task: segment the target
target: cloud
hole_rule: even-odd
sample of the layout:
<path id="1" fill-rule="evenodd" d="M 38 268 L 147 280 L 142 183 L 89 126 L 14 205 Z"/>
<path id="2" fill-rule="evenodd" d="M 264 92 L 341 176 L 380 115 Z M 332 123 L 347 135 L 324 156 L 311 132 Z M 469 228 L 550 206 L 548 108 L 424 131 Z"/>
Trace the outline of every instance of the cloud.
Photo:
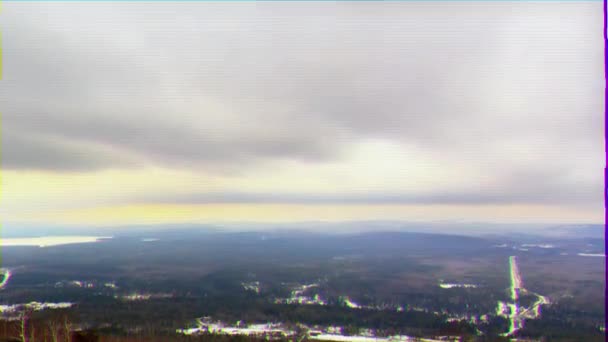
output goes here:
<path id="1" fill-rule="evenodd" d="M 601 12 L 597 3 L 519 4 L 481 3 L 469 6 L 445 3 L 351 3 L 161 4 L 7 4 L 3 34 L 5 75 L 1 86 L 3 169 L 73 171 L 156 166 L 214 173 L 247 173 L 259 167 L 270 168 L 278 162 L 296 160 L 314 165 L 344 160 L 353 145 L 373 138 L 417 148 L 431 158 L 443 161 L 446 168 L 462 163 L 487 175 L 480 183 L 457 172 L 453 177 L 454 188 L 412 192 L 396 189 L 394 193 L 318 195 L 293 193 L 277 194 L 230 191 L 211 194 L 186 194 L 175 201 L 212 201 L 487 203 L 574 201 L 587 203 L 595 201 L 601 184 L 603 56 L 601 43 Z"/>
<path id="2" fill-rule="evenodd" d="M 209 191 L 203 192 L 190 191 L 183 193 L 135 195 L 124 199 L 126 203 L 193 204 L 235 203 L 270 204 L 334 204 L 397 205 L 414 205 L 418 204 L 435 205 L 457 204 L 472 205 L 524 204 L 569 205 L 588 207 L 600 206 L 602 199 L 598 184 L 591 183 L 573 182 L 558 174 L 548 177 L 546 173 L 538 175 L 526 171 L 506 178 L 495 180 L 493 185 L 473 187 L 462 187 L 458 189 L 430 189 L 426 191 L 417 190 L 408 192 L 402 190 L 386 191 L 356 191 L 325 193 L 272 191 L 260 192 Z"/>
<path id="3" fill-rule="evenodd" d="M 111 150 L 106 146 L 92 144 L 88 142 L 76 142 L 72 140 L 64 140 L 42 135 L 20 135 L 8 131 L 3 133 L 2 139 L 5 147 L 2 152 L 2 158 L 5 163 L 2 167 L 10 168 L 14 165 L 18 165 L 20 170 L 35 170 L 72 171 L 93 171 L 108 165 L 113 165 L 117 167 L 134 167 L 138 161 Z"/>

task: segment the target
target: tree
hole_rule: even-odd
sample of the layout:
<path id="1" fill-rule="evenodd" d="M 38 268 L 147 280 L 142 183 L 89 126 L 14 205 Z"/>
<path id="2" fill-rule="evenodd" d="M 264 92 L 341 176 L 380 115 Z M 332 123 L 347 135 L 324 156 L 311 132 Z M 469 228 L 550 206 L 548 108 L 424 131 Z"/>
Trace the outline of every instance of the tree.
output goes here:
<path id="1" fill-rule="evenodd" d="M 22 342 L 29 342 L 30 340 L 27 333 L 27 328 L 28 322 L 32 312 L 31 309 L 26 306 L 24 306 L 22 311 L 20 312 L 19 317 L 19 337 L 21 341 Z"/>
<path id="2" fill-rule="evenodd" d="M 64 315 L 63 318 L 63 326 L 65 337 L 65 342 L 71 342 L 71 333 L 73 325 L 72 323 L 67 316 L 68 315 Z"/>
<path id="3" fill-rule="evenodd" d="M 54 319 L 50 319 L 47 323 L 47 326 L 51 336 L 51 342 L 59 342 L 59 338 L 61 329 L 61 326 L 59 322 Z"/>
<path id="4" fill-rule="evenodd" d="M 300 342 L 306 340 L 309 336 L 308 332 L 308 328 L 300 324 L 296 324 L 294 331 L 293 341 L 296 342 Z"/>

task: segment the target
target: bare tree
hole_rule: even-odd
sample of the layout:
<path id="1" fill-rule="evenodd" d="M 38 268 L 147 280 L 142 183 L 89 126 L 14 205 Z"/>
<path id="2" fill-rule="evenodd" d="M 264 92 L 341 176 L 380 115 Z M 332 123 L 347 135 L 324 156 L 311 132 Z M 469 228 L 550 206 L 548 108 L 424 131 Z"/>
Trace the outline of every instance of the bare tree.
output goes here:
<path id="1" fill-rule="evenodd" d="M 30 310 L 26 305 L 21 312 L 19 316 L 19 337 L 21 341 L 22 342 L 29 342 L 29 340 L 27 334 L 27 327 L 29 319 L 31 312 Z"/>
<path id="2" fill-rule="evenodd" d="M 305 327 L 299 324 L 296 324 L 294 331 L 293 341 L 298 342 L 304 341 L 309 337 L 309 333 L 308 328 Z"/>
<path id="3" fill-rule="evenodd" d="M 35 326 L 32 324 L 30 324 L 29 333 L 29 341 L 32 342 L 36 342 L 35 331 Z"/>
<path id="4" fill-rule="evenodd" d="M 61 328 L 61 325 L 54 319 L 52 319 L 47 322 L 48 327 L 51 337 L 51 342 L 59 342 L 59 336 Z"/>
<path id="5" fill-rule="evenodd" d="M 65 336 L 65 342 L 71 342 L 71 336 L 72 328 L 73 326 L 67 315 L 63 317 L 63 325 Z"/>

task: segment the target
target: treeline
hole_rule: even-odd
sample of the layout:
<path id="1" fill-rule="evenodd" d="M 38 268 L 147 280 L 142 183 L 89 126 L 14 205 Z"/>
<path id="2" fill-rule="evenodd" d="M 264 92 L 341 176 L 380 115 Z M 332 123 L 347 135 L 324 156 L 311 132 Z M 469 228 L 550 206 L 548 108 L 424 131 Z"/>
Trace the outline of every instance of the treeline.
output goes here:
<path id="1" fill-rule="evenodd" d="M 30 312 L 24 311 L 12 319 L 6 320 L 0 320 L 0 342 L 196 342 L 200 341 L 221 342 L 228 341 L 241 342 L 249 342 L 268 341 L 264 337 L 246 336 L 235 336 L 204 334 L 197 336 L 188 336 L 174 333 L 153 335 L 146 332 L 133 333 L 123 332 L 114 332 L 108 328 L 83 329 L 81 324 L 75 323 L 67 312 L 44 317 L 37 317 Z"/>
<path id="2" fill-rule="evenodd" d="M 110 326 L 91 326 L 78 321 L 74 313 L 67 310 L 59 310 L 51 312 L 22 312 L 11 320 L 0 320 L 0 342 L 177 342 L 222 341 L 248 342 L 267 341 L 269 336 L 237 336 L 205 333 L 200 335 L 190 336 L 179 334 L 174 331 L 161 331 L 148 324 L 147 328 L 127 329 L 120 329 Z M 380 329 L 372 329 L 376 336 L 408 335 L 420 337 L 437 335 L 448 336 L 459 336 L 463 342 L 505 342 L 511 339 L 498 336 L 503 327 L 504 322 L 499 320 L 488 324 L 493 326 L 490 334 L 477 335 L 470 325 L 466 322 L 455 322 L 440 324 L 434 327 L 432 322 L 424 323 L 433 326 L 434 331 L 418 328 L 405 329 L 410 333 L 404 333 L 403 329 L 384 328 Z M 529 341 L 552 341 L 567 342 L 581 341 L 592 342 L 604 340 L 604 334 L 599 332 L 577 331 L 576 326 L 565 326 L 562 330 L 552 324 L 544 324 L 539 321 L 530 321 L 525 330 L 526 334 L 521 334 L 518 340 L 525 341 L 526 337 L 533 338 Z M 308 329 L 298 324 L 287 325 L 292 331 L 296 331 L 296 335 L 289 337 L 282 337 L 272 336 L 274 341 L 308 341 Z M 344 318 L 342 335 L 359 335 L 364 328 L 369 330 L 369 324 L 362 326 L 351 319 L 356 318 L 353 316 Z M 322 315 L 319 319 L 332 319 Z M 295 315 L 306 315 L 301 312 L 296 312 Z M 374 318 L 370 318 L 369 323 L 373 324 Z M 416 319 L 413 315 L 407 319 Z M 352 311 L 359 312 L 364 310 Z"/>
<path id="3" fill-rule="evenodd" d="M 34 318 L 31 311 L 25 310 L 10 319 L 4 320 L 0 320 L 0 341 L 39 342 L 73 342 L 74 323 L 71 318 L 67 313 L 63 313 L 52 318 Z"/>

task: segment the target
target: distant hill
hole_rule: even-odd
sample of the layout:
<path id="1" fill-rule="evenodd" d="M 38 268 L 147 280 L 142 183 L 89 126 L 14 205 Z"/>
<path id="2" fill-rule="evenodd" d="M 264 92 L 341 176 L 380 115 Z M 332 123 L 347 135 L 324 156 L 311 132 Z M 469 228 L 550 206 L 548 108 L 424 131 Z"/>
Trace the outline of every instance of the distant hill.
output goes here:
<path id="1" fill-rule="evenodd" d="M 597 238 L 602 239 L 605 235 L 605 226 L 600 224 L 589 224 L 587 225 L 564 225 L 548 227 L 545 231 L 550 235 L 561 236 L 559 237 L 582 238 Z"/>

